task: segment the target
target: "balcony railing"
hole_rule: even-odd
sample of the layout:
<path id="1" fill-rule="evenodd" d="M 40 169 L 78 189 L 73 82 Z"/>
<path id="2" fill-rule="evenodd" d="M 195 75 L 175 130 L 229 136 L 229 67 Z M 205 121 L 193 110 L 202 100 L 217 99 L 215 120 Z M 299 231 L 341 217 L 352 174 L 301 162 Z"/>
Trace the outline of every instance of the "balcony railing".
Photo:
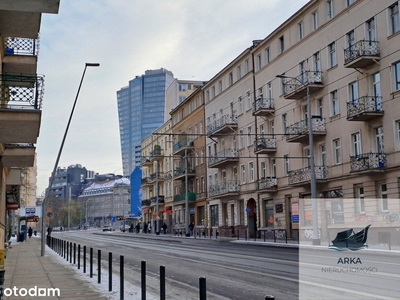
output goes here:
<path id="1" fill-rule="evenodd" d="M 210 167 L 222 164 L 223 163 L 231 161 L 238 161 L 239 157 L 238 155 L 238 151 L 236 149 L 230 148 L 232 149 L 224 149 L 223 151 L 219 152 L 214 155 L 211 155 L 208 159 L 208 166 Z"/>
<path id="2" fill-rule="evenodd" d="M 289 78 L 284 81 L 284 97 L 291 99 L 300 99 L 306 96 L 307 92 L 307 87 L 308 85 L 310 93 L 323 87 L 322 80 L 322 71 L 303 71 L 302 74 L 294 78 Z"/>
<path id="3" fill-rule="evenodd" d="M 153 165 L 153 162 L 148 158 L 150 157 L 142 157 L 141 160 L 141 164 L 142 166 L 147 165 Z"/>
<path id="4" fill-rule="evenodd" d="M 178 202 L 185 201 L 185 193 L 177 195 L 174 196 L 174 202 Z M 196 193 L 190 192 L 186 193 L 188 194 L 188 201 L 192 201 L 192 202 L 196 200 Z"/>
<path id="5" fill-rule="evenodd" d="M 141 184 L 143 185 L 147 185 L 152 183 L 152 181 L 151 181 L 149 176 L 145 177 L 144 176 L 141 180 Z"/>
<path id="6" fill-rule="evenodd" d="M 382 102 L 382 97 L 378 96 L 364 96 L 352 101 L 347 103 L 347 120 L 366 120 L 378 115 L 379 116 L 383 115 Z"/>
<path id="7" fill-rule="evenodd" d="M 184 175 L 186 175 L 186 173 L 189 175 L 194 175 L 195 173 L 195 171 L 189 167 L 187 168 L 189 169 L 183 168 L 178 168 L 174 169 L 174 178 L 180 177 Z"/>
<path id="8" fill-rule="evenodd" d="M 44 89 L 44 76 L 37 75 L 0 74 L 0 108 L 33 109 L 41 109 Z"/>
<path id="9" fill-rule="evenodd" d="M 309 134 L 308 125 L 308 120 L 306 119 L 291 125 L 286 128 L 286 138 L 287 140 L 291 140 L 295 139 L 300 136 L 305 136 L 305 138 L 308 138 L 308 132 Z M 311 119 L 311 123 L 313 134 L 326 134 L 325 119 L 318 116 L 313 116 Z"/>
<path id="10" fill-rule="evenodd" d="M 253 115 L 261 116 L 270 114 L 270 113 L 274 111 L 274 102 L 273 100 L 274 99 L 258 97 L 253 104 L 253 109 L 252 111 Z"/>
<path id="11" fill-rule="evenodd" d="M 218 132 L 224 132 L 224 129 L 229 126 L 234 127 L 236 128 L 238 124 L 237 121 L 237 116 L 236 116 L 232 114 L 230 115 L 225 115 L 216 120 L 207 126 L 207 134 L 210 135 L 214 134 Z"/>
<path id="12" fill-rule="evenodd" d="M 184 138 L 177 142 L 178 143 L 173 144 L 173 152 L 175 153 L 182 149 L 189 147 L 193 147 L 194 145 L 193 141 L 192 139 Z"/>
<path id="13" fill-rule="evenodd" d="M 386 154 L 384 153 L 366 153 L 364 154 L 356 155 L 350 157 L 351 172 L 367 171 L 371 170 L 381 170 L 385 168 L 386 164 Z"/>
<path id="14" fill-rule="evenodd" d="M 158 176 L 158 180 L 163 181 L 164 181 L 164 175 L 165 177 L 164 173 L 160 172 L 159 172 L 157 177 L 157 173 L 154 173 L 150 174 L 150 180 L 151 182 L 155 182 Z"/>
<path id="15" fill-rule="evenodd" d="M 159 204 L 163 204 L 164 202 L 164 196 L 160 195 L 158 197 L 158 202 Z M 151 200 L 151 204 L 156 204 L 157 202 L 157 197 L 151 197 L 150 202 Z"/>
<path id="16" fill-rule="evenodd" d="M 151 204 L 151 200 L 149 199 L 144 199 L 146 200 L 141 200 L 141 205 L 144 206 L 150 206 Z"/>
<path id="17" fill-rule="evenodd" d="M 257 183 L 257 190 L 271 189 L 275 189 L 277 186 L 277 179 L 274 177 L 269 177 L 267 178 L 263 178 L 258 180 Z"/>
<path id="18" fill-rule="evenodd" d="M 360 40 L 354 44 L 344 50 L 344 63 L 346 67 L 352 67 L 356 68 L 358 67 L 362 68 L 375 63 L 374 59 L 379 58 L 380 54 L 379 43 L 380 42 L 376 41 Z"/>
<path id="19" fill-rule="evenodd" d="M 18 37 L 7 37 L 4 42 L 5 46 L 5 54 L 8 55 L 27 55 L 38 56 L 39 48 L 39 39 L 22 38 Z"/>
<path id="20" fill-rule="evenodd" d="M 261 135 L 257 137 L 254 143 L 254 152 L 257 154 L 261 154 L 276 151 L 276 140 L 275 135 L 271 134 L 269 135 Z"/>
<path id="21" fill-rule="evenodd" d="M 150 152 L 150 159 L 153 160 L 158 157 L 162 157 L 164 156 L 164 152 L 163 149 L 154 149 L 154 150 Z"/>
<path id="22" fill-rule="evenodd" d="M 294 170 L 288 172 L 289 182 L 291 185 L 300 183 L 309 182 L 311 179 L 311 168 L 309 167 L 308 167 L 300 169 Z M 315 174 L 316 180 L 326 180 L 328 175 L 328 171 L 326 167 L 324 166 L 317 166 L 313 169 L 315 170 Z"/>
<path id="23" fill-rule="evenodd" d="M 216 196 L 220 196 L 226 194 L 235 193 L 239 193 L 240 191 L 240 186 L 239 181 L 235 180 L 231 180 L 233 181 L 227 181 L 220 184 L 212 185 L 209 186 L 209 196 L 211 197 Z"/>

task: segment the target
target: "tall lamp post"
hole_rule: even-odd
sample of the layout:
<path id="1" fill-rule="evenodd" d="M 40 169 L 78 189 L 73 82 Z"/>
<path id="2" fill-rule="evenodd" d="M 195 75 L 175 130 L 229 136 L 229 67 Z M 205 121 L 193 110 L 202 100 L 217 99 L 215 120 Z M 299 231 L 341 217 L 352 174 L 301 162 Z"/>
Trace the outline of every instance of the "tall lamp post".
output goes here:
<path id="1" fill-rule="evenodd" d="M 45 238 L 46 234 L 45 217 L 46 207 L 50 193 L 51 188 L 53 184 L 55 178 L 55 174 L 63 148 L 69 128 L 73 115 L 78 98 L 83 81 L 87 67 L 97 67 L 101 65 L 98 63 L 85 63 L 85 67 L 82 76 L 77 92 L 74 102 L 64 134 L 59 150 L 48 187 L 46 193 L 46 195 L 42 203 L 42 208 L 41 231 L 41 256 L 45 256 Z"/>
<path id="2" fill-rule="evenodd" d="M 320 240 L 318 224 L 318 214 L 316 186 L 315 161 L 314 163 L 314 148 L 313 135 L 311 109 L 311 105 L 309 85 L 307 83 L 306 87 L 307 99 L 307 122 L 309 138 L 310 158 L 310 168 L 311 190 L 312 207 L 313 217 L 313 245 L 320 245 Z M 284 75 L 276 75 L 277 78 L 286 79 L 292 79 L 298 81 L 301 85 L 305 84 L 302 81 L 295 77 L 288 76 Z"/>

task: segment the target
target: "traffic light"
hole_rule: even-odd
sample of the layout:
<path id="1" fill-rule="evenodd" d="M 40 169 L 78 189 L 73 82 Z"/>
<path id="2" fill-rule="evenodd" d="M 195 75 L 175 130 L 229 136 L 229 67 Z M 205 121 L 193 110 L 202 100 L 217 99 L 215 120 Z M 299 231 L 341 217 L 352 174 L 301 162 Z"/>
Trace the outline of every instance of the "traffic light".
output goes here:
<path id="1" fill-rule="evenodd" d="M 123 216 L 118 216 L 117 219 L 117 221 L 121 221 L 125 220 L 125 217 Z"/>

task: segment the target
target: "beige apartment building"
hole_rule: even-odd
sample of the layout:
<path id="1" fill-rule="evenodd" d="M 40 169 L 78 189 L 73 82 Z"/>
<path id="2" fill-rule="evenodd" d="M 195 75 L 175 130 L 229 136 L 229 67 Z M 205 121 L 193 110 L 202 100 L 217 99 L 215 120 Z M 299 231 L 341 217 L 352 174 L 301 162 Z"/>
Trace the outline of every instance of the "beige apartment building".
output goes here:
<path id="1" fill-rule="evenodd" d="M 204 89 L 207 133 L 208 179 L 208 213 L 210 226 L 219 228 L 221 236 L 241 234 L 240 228 L 245 228 L 251 237 L 256 230 L 285 229 L 287 236 L 295 238 L 307 236 L 307 230 L 312 230 L 313 213 L 318 211 L 318 225 L 322 240 L 326 240 L 345 228 L 363 228 L 372 223 L 369 234 L 372 240 L 381 241 L 389 238 L 399 243 L 398 221 L 400 210 L 399 196 L 400 122 L 399 93 L 400 87 L 400 55 L 398 51 L 400 27 L 398 1 L 389 0 L 377 1 L 369 0 L 347 1 L 312 0 L 264 39 L 253 41 L 253 46 L 247 49 L 208 82 Z M 310 147 L 313 147 L 318 201 L 314 208 L 310 196 Z M 313 145 L 309 145 L 308 121 L 312 124 Z M 309 99 L 311 115 L 306 107 Z M 282 74 L 287 78 L 275 78 Z"/>

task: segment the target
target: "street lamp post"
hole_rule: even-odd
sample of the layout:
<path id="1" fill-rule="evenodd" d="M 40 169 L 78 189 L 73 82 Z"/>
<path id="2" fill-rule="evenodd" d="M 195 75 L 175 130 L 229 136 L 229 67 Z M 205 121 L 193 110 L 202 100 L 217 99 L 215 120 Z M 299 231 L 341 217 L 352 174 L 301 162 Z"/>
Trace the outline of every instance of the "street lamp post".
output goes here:
<path id="1" fill-rule="evenodd" d="M 314 152 L 313 131 L 312 126 L 311 105 L 309 85 L 307 83 L 306 87 L 307 99 L 307 124 L 309 137 L 310 163 L 310 168 L 311 190 L 312 209 L 313 215 L 313 245 L 320 245 L 320 240 L 318 224 L 318 214 L 316 186 L 315 161 L 314 163 Z M 284 75 L 276 75 L 277 78 L 286 79 L 293 79 L 298 81 L 301 85 L 305 84 L 297 78 Z"/>
<path id="2" fill-rule="evenodd" d="M 185 147 L 185 232 L 186 232 L 185 236 L 188 237 L 190 236 L 189 221 L 189 212 L 188 193 L 188 164 L 187 147 Z"/>
<path id="3" fill-rule="evenodd" d="M 45 256 L 45 235 L 46 231 L 45 227 L 45 217 L 46 207 L 50 193 L 51 188 L 53 184 L 55 178 L 55 174 L 63 148 L 69 128 L 75 108 L 78 98 L 83 81 L 87 67 L 97 67 L 101 65 L 98 63 L 86 63 L 82 76 L 73 105 L 65 131 L 60 147 L 49 183 L 46 193 L 46 195 L 42 203 L 42 208 L 41 231 L 41 256 Z"/>

